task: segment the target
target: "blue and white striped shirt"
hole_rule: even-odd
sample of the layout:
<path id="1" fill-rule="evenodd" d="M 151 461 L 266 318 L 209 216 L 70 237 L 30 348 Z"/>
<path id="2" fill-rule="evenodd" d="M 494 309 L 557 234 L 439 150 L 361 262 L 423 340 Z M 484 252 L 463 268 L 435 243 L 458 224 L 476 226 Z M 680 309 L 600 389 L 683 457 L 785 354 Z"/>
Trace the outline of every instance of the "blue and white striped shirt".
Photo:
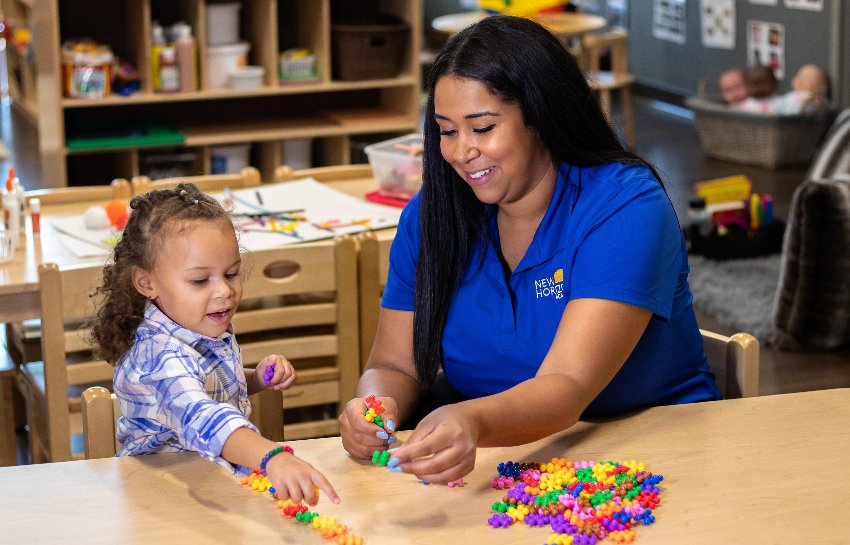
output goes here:
<path id="1" fill-rule="evenodd" d="M 150 301 L 146 306 L 144 319 L 137 328 L 133 345 L 117 366 L 114 377 L 114 389 L 121 406 L 121 416 L 118 421 L 117 438 L 124 447 L 118 455 L 134 455 L 160 452 L 193 451 L 237 474 L 247 473 L 251 469 L 232 465 L 221 457 L 223 445 L 232 432 L 244 426 L 257 431 L 247 418 L 250 412 L 246 380 L 241 361 L 241 352 L 233 334 L 227 332 L 220 338 L 212 338 L 192 332 L 175 323 Z"/>

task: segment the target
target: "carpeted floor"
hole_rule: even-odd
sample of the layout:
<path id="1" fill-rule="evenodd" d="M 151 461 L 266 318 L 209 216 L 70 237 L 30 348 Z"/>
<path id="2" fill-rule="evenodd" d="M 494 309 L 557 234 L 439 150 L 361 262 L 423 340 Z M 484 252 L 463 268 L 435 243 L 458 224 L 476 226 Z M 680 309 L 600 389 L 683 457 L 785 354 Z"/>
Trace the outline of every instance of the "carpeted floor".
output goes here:
<path id="1" fill-rule="evenodd" d="M 695 306 L 703 312 L 739 331 L 751 333 L 763 344 L 767 343 L 773 331 L 773 306 L 778 283 L 780 268 L 780 254 L 757 258 L 716 261 L 695 255 L 688 256 L 690 267 L 689 282 Z"/>

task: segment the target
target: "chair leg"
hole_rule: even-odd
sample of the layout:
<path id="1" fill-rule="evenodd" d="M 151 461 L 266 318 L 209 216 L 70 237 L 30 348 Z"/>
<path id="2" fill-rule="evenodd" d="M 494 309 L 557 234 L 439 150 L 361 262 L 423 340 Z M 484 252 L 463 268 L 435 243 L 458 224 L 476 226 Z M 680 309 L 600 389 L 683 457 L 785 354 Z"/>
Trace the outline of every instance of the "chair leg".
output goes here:
<path id="1" fill-rule="evenodd" d="M 602 89 L 604 90 L 600 90 L 600 105 L 602 109 L 604 114 L 609 122 L 612 123 L 611 102 L 611 96 L 608 90 Z"/>
<path id="2" fill-rule="evenodd" d="M 635 139 L 633 105 L 631 87 L 628 86 L 621 89 L 621 96 L 625 131 L 627 143 L 629 150 L 634 151 L 636 146 Z"/>
<path id="3" fill-rule="evenodd" d="M 14 409 L 14 384 L 15 380 L 14 375 L 0 378 L 0 466 L 12 466 L 17 464 L 17 443 L 15 430 L 16 420 Z"/>

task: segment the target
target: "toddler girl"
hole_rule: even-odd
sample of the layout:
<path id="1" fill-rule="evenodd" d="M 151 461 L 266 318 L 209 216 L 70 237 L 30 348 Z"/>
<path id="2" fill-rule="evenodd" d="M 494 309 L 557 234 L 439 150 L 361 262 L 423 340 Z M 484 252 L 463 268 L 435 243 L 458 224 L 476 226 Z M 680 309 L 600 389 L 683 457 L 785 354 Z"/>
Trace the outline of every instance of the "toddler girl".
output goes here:
<path id="1" fill-rule="evenodd" d="M 240 475 L 254 468 L 265 470 L 279 497 L 316 504 L 315 486 L 325 491 L 334 503 L 340 501 L 326 478 L 309 464 L 295 457 L 291 450 L 262 437 L 247 418 L 251 408 L 248 395 L 268 388 L 286 390 L 296 378 L 291 363 L 281 356 L 269 355 L 254 370 L 242 368 L 240 351 L 232 331 L 231 320 L 242 296 L 241 257 L 231 218 L 216 200 L 202 193 L 193 184 L 181 184 L 175 189 L 158 190 L 132 198 L 130 206 L 132 213 L 113 255 L 113 262 L 104 268 L 103 282 L 95 294 L 103 297 L 93 332 L 101 356 L 116 367 L 113 387 L 122 407 L 116 435 L 123 446 L 120 456 L 170 451 L 194 451 Z M 263 379 L 268 367 L 275 366 L 268 385 Z"/>

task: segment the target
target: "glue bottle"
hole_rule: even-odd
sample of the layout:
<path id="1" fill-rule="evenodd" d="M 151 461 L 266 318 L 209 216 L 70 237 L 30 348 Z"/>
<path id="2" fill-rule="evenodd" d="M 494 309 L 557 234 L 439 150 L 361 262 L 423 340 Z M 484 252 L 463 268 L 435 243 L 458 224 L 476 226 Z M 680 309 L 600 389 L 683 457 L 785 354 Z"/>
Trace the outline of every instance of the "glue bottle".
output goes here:
<path id="1" fill-rule="evenodd" d="M 31 226 L 33 237 L 38 238 L 40 237 L 40 218 L 41 214 L 40 209 L 40 198 L 32 198 L 29 203 L 30 212 L 31 216 Z"/>
<path id="2" fill-rule="evenodd" d="M 20 225 L 20 205 L 18 201 L 18 195 L 13 185 L 14 170 L 12 170 L 9 177 L 7 178 L 5 190 L 3 193 L 3 204 L 5 225 L 7 233 L 12 239 L 14 248 L 18 248 L 20 241 L 20 236 L 21 232 Z"/>

